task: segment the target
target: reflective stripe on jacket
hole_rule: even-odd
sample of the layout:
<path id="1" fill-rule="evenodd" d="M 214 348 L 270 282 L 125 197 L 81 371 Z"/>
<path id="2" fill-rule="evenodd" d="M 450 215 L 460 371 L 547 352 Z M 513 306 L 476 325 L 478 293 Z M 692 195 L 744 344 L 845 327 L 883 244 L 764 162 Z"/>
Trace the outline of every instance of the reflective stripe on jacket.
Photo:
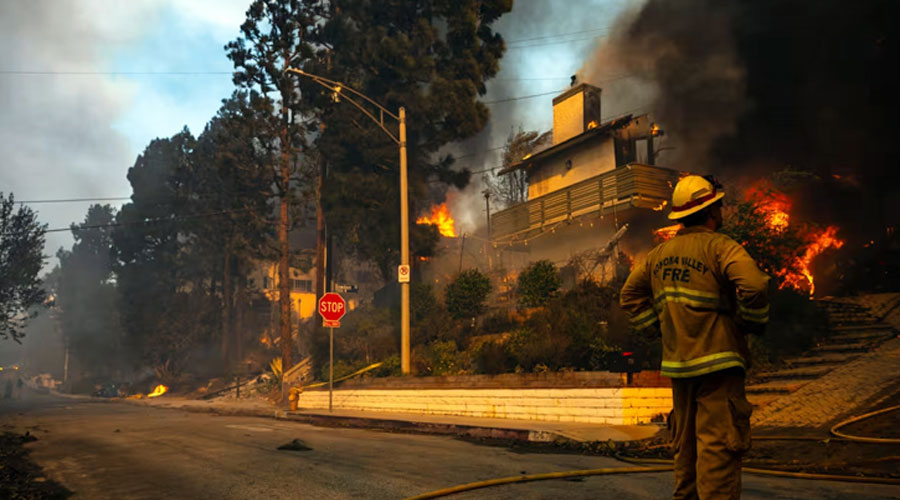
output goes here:
<path id="1" fill-rule="evenodd" d="M 663 340 L 662 375 L 672 377 L 692 377 L 732 367 L 748 368 L 749 354 L 745 333 L 762 329 L 768 321 L 769 307 L 767 294 L 769 277 L 761 271 L 743 247 L 727 236 L 704 227 L 683 228 L 675 237 L 651 250 L 644 261 L 636 266 L 629 276 L 621 292 L 620 303 L 629 314 L 632 327 L 639 330 L 659 322 Z"/>

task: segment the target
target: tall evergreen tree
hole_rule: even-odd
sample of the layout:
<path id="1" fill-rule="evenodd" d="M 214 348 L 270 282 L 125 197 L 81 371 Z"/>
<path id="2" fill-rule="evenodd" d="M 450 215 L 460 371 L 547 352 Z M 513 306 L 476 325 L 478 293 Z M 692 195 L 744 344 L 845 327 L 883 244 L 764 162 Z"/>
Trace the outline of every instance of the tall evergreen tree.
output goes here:
<path id="1" fill-rule="evenodd" d="M 258 260 L 276 258 L 271 220 L 274 207 L 273 189 L 278 171 L 272 168 L 274 158 L 266 144 L 271 142 L 265 120 L 271 113 L 257 93 L 239 91 L 224 101 L 216 116 L 209 122 L 197 141 L 189 171 L 184 172 L 185 180 L 194 184 L 195 194 L 190 196 L 191 213 L 220 212 L 216 217 L 197 217 L 188 222 L 187 229 L 191 237 L 188 259 L 195 264 L 190 266 L 202 275 L 221 277 L 221 296 L 222 326 L 221 348 L 223 360 L 227 366 L 241 358 L 243 341 L 234 309 L 247 306 L 236 303 L 245 296 L 246 276 Z"/>
<path id="2" fill-rule="evenodd" d="M 292 331 L 290 317 L 290 279 L 289 272 L 291 252 L 289 241 L 291 227 L 291 206 L 297 202 L 296 185 L 312 185 L 307 171 L 301 168 L 303 159 L 299 154 L 306 143 L 302 119 L 304 115 L 294 77 L 285 70 L 304 61 L 313 55 L 313 45 L 320 22 L 323 2 L 311 0 L 254 0 L 247 11 L 245 21 L 241 27 L 241 37 L 226 45 L 227 56 L 232 60 L 235 69 L 233 81 L 240 88 L 258 91 L 261 105 L 276 112 L 270 114 L 268 122 L 274 140 L 268 144 L 278 156 L 278 174 L 275 179 L 274 188 L 279 203 L 278 210 L 277 237 L 279 244 L 278 278 L 280 330 L 283 366 L 292 367 Z"/>
<path id="3" fill-rule="evenodd" d="M 116 219 L 119 226 L 112 232 L 119 299 L 119 308 L 127 345 L 146 362 L 155 367 L 161 376 L 179 371 L 192 355 L 192 348 L 215 337 L 220 328 L 217 299 L 209 292 L 216 289 L 215 278 L 197 278 L 193 269 L 187 265 L 185 247 L 192 241 L 185 222 L 196 217 L 215 217 L 217 213 L 190 214 L 194 186 L 186 181 L 184 173 L 192 170 L 191 161 L 196 141 L 186 128 L 171 138 L 153 140 L 127 173 L 133 192 L 131 202 L 123 206 Z"/>
<path id="4" fill-rule="evenodd" d="M 12 194 L 5 196 L 0 192 L 0 338 L 20 341 L 24 334 L 23 330 L 28 320 L 36 314 L 32 308 L 44 300 L 45 294 L 38 275 L 43 264 L 44 233 L 46 226 L 39 223 L 35 212 L 29 207 L 22 205 L 17 207 Z"/>
<path id="5" fill-rule="evenodd" d="M 115 211 L 111 206 L 95 204 L 89 207 L 83 223 L 70 226 L 75 242 L 70 250 L 59 249 L 59 276 L 57 280 L 55 305 L 58 309 L 58 321 L 64 337 L 68 342 L 72 353 L 84 371 L 92 375 L 111 376 L 124 365 L 121 344 L 122 339 L 118 316 L 116 289 L 112 271 L 112 224 L 115 218 Z"/>

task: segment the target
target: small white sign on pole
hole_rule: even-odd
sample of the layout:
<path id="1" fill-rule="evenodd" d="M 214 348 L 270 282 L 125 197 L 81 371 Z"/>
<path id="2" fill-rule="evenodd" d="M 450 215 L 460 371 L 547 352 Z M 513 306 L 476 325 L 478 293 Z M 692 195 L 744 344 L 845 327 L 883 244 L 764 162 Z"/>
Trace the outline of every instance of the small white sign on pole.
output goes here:
<path id="1" fill-rule="evenodd" d="M 399 265 L 398 268 L 398 283 L 410 283 L 410 265 Z"/>

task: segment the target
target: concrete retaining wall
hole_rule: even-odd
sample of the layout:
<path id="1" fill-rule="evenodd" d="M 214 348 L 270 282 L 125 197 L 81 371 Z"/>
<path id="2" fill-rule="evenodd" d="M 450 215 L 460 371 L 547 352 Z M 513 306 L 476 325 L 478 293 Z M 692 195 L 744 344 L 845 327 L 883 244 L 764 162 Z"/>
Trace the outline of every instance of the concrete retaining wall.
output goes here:
<path id="1" fill-rule="evenodd" d="M 334 408 L 344 410 L 466 416 L 484 418 L 501 418 L 527 420 L 573 422 L 619 425 L 629 425 L 649 422 L 654 418 L 668 413 L 672 407 L 671 389 L 664 387 L 607 387 L 599 388 L 431 389 L 362 389 L 343 388 L 334 390 Z M 300 395 L 299 404 L 302 409 L 328 409 L 328 389 L 307 391 Z"/>

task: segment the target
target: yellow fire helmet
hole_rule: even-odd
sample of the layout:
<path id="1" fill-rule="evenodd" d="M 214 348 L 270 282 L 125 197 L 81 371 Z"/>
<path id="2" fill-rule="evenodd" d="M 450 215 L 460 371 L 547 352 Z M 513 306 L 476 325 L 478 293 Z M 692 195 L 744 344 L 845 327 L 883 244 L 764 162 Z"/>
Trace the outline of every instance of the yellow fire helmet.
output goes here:
<path id="1" fill-rule="evenodd" d="M 700 211 L 718 201 L 722 199 L 725 195 L 723 188 L 714 177 L 710 176 L 689 175 L 679 180 L 673 191 L 671 209 L 668 219 L 676 220 Z"/>

